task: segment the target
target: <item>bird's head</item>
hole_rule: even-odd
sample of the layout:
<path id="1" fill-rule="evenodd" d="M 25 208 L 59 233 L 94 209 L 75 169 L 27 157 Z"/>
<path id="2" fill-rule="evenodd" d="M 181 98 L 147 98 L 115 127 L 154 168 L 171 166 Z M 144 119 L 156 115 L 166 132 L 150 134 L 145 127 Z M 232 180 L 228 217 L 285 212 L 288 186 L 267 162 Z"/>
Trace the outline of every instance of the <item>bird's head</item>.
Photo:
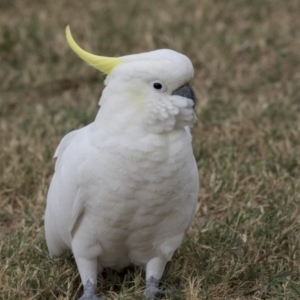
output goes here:
<path id="1" fill-rule="evenodd" d="M 148 131 L 156 133 L 170 131 L 176 128 L 187 126 L 191 126 L 195 120 L 194 108 L 195 106 L 195 97 L 194 92 L 189 82 L 193 79 L 194 73 L 193 67 L 191 61 L 185 56 L 177 52 L 165 49 L 139 54 L 124 56 L 116 58 L 99 56 L 88 53 L 77 45 L 72 36 L 68 26 L 66 32 L 68 43 L 75 53 L 89 64 L 108 76 L 105 81 L 106 87 L 102 94 L 100 101 L 102 115 L 106 114 L 107 119 L 112 119 L 111 111 L 118 115 L 123 114 L 124 123 L 130 116 L 130 122 L 141 123 Z"/>

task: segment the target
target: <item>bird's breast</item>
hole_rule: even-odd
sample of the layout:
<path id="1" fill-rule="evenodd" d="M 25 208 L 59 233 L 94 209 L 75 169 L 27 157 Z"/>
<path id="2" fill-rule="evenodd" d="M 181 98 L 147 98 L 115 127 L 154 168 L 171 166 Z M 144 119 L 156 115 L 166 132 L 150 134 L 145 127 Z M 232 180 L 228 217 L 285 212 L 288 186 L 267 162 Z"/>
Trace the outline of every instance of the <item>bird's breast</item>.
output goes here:
<path id="1" fill-rule="evenodd" d="M 167 238 L 183 233 L 187 228 L 194 210 L 195 202 L 193 194 L 195 188 L 194 169 L 195 162 L 188 134 L 182 131 L 172 135 L 160 136 L 151 135 L 138 140 L 124 143 L 123 139 L 106 141 L 107 148 L 101 148 L 101 155 L 95 156 L 86 162 L 85 170 L 95 170 L 86 174 L 85 181 L 82 185 L 86 202 L 85 213 L 95 231 L 95 235 L 100 242 L 104 252 L 109 256 L 111 249 L 122 249 L 129 255 L 130 251 L 135 251 L 134 257 L 147 257 L 152 255 L 156 245 L 162 244 Z"/>

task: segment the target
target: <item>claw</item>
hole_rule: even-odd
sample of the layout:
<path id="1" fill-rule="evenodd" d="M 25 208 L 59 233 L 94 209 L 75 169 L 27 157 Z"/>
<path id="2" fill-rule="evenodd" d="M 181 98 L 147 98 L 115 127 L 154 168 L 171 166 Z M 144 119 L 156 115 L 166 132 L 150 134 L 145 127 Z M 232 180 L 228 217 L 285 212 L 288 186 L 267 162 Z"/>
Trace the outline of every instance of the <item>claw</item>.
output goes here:
<path id="1" fill-rule="evenodd" d="M 171 295 L 172 295 L 176 292 L 173 290 L 162 290 L 158 288 L 155 288 L 146 290 L 145 295 L 147 300 L 152 300 L 160 298 Z"/>
<path id="2" fill-rule="evenodd" d="M 84 296 L 81 297 L 77 299 L 80 300 L 105 300 L 105 298 L 101 297 L 100 298 L 95 295 L 89 296 L 82 295 Z"/>
<path id="3" fill-rule="evenodd" d="M 95 293 L 96 285 L 92 284 L 90 280 L 89 279 L 84 287 L 84 294 L 77 300 L 105 300 L 105 298 L 101 297 L 100 298 L 95 295 Z"/>
<path id="4" fill-rule="evenodd" d="M 175 293 L 175 290 L 162 290 L 158 288 L 159 282 L 160 281 L 154 278 L 155 277 L 150 277 L 146 282 L 146 286 L 145 295 L 146 299 L 150 300 L 160 298 L 171 295 Z"/>

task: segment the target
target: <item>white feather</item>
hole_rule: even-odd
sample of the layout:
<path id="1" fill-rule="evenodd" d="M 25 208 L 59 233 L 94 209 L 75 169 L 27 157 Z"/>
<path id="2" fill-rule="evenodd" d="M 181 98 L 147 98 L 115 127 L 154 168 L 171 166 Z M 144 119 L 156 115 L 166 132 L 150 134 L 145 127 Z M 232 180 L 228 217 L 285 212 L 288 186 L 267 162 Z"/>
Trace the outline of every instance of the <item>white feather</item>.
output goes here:
<path id="1" fill-rule="evenodd" d="M 170 260 L 174 252 L 179 246 L 194 216 L 197 202 L 199 186 L 198 169 L 193 155 L 189 128 L 195 120 L 191 99 L 170 95 L 170 90 L 174 90 L 190 80 L 193 75 L 192 67 L 188 59 L 172 51 L 171 58 L 163 52 L 162 57 L 152 54 L 157 62 L 148 63 L 136 56 L 124 58 L 127 64 L 117 67 L 107 79 L 100 110 L 95 122 L 81 129 L 72 132 L 65 136 L 56 151 L 57 162 L 53 179 L 49 188 L 45 218 L 45 226 L 47 245 L 52 256 L 60 255 L 65 249 L 71 249 L 76 259 L 82 280 L 86 280 L 92 272 L 82 259 L 96 259 L 101 267 L 122 268 L 132 263 L 146 264 L 158 258 L 164 261 Z M 166 85 L 166 92 L 160 94 L 148 83 L 158 79 Z M 164 265 L 157 271 L 158 276 L 163 272 Z"/>

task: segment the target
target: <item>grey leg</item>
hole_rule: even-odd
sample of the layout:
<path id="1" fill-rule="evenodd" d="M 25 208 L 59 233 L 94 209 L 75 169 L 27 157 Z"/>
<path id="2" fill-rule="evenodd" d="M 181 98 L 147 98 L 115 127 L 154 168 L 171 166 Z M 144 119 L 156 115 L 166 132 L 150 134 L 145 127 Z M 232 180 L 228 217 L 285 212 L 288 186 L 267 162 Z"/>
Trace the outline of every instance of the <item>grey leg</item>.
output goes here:
<path id="1" fill-rule="evenodd" d="M 160 257 L 151 260 L 147 263 L 146 268 L 146 286 L 145 295 L 146 299 L 151 299 L 160 298 L 164 296 L 169 295 L 174 293 L 174 291 L 170 290 L 162 291 L 164 290 L 159 289 L 159 281 L 162 276 L 167 260 Z"/>
<path id="2" fill-rule="evenodd" d="M 160 289 L 159 288 L 159 280 L 155 279 L 154 277 L 150 277 L 146 282 L 146 289 L 145 293 L 146 299 L 154 299 L 163 297 L 167 295 L 173 294 L 175 292 L 168 290 L 164 291 Z"/>
<path id="3" fill-rule="evenodd" d="M 92 284 L 90 280 L 88 280 L 86 284 L 84 286 L 84 294 L 77 300 L 104 300 L 104 298 L 100 298 L 95 295 L 96 288 L 96 284 Z"/>
<path id="4" fill-rule="evenodd" d="M 104 298 L 100 298 L 96 296 L 95 291 L 96 293 L 97 281 L 97 259 L 90 259 L 79 257 L 75 257 L 75 258 L 82 282 L 84 286 L 84 294 L 77 300 L 104 300 Z"/>

